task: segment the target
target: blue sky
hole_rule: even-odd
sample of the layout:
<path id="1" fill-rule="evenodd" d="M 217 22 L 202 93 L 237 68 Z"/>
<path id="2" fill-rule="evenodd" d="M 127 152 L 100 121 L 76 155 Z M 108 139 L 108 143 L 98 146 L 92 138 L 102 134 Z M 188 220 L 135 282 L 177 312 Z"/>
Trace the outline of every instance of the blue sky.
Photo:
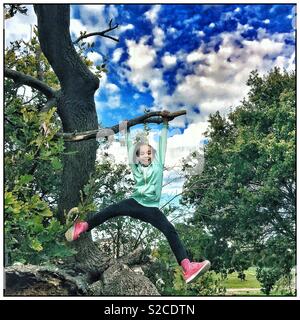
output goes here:
<path id="1" fill-rule="evenodd" d="M 108 74 L 104 77 L 96 94 L 96 102 L 98 117 L 104 126 L 111 126 L 124 119 L 129 119 L 143 114 L 145 107 L 154 110 L 166 109 L 172 111 L 187 109 L 187 116 L 178 118 L 172 122 L 169 134 L 166 164 L 171 168 L 179 163 L 181 158 L 190 151 L 199 147 L 205 140 L 203 134 L 207 127 L 208 114 L 218 111 L 225 115 L 247 95 L 248 90 L 246 82 L 250 72 L 256 68 L 263 74 L 275 66 L 290 70 L 294 68 L 295 41 L 293 24 L 294 10 L 292 5 L 229 5 L 117 5 L 104 6 L 98 12 L 95 6 L 72 5 L 71 23 L 72 37 L 77 38 L 80 26 L 73 27 L 73 22 L 81 21 L 86 32 L 104 30 L 111 18 L 121 26 L 112 33 L 120 39 L 119 43 L 101 38 L 89 38 L 90 42 L 95 41 L 95 52 L 89 56 L 96 64 L 101 64 L 102 56 L 108 56 Z M 179 179 L 163 188 L 163 200 L 181 191 L 183 180 Z M 177 176 L 178 172 L 171 169 L 165 173 L 165 183 Z M 126 158 L 125 151 L 123 155 L 116 144 L 110 151 L 117 157 Z M 157 125 L 153 125 L 152 129 L 157 129 Z"/>
<path id="2" fill-rule="evenodd" d="M 247 96 L 248 89 L 246 82 L 252 70 L 256 69 L 263 75 L 276 66 L 291 71 L 295 69 L 295 41 L 294 4 L 226 4 L 222 5 L 210 4 L 203 5 L 199 4 L 181 5 L 177 4 L 147 5 L 122 5 L 118 4 L 104 5 L 88 5 L 79 4 L 71 6 L 71 18 L 70 27 L 71 35 L 74 40 L 80 35 L 80 31 L 94 32 L 106 29 L 110 18 L 120 26 L 110 34 L 120 39 L 119 43 L 100 37 L 89 37 L 86 42 L 95 42 L 94 52 L 87 52 L 88 58 L 95 63 L 93 69 L 107 58 L 108 73 L 103 75 L 100 81 L 100 86 L 95 95 L 96 107 L 99 121 L 106 127 L 114 125 L 124 119 L 130 119 L 143 114 L 144 109 L 157 110 L 166 109 L 170 111 L 186 109 L 187 115 L 175 119 L 170 124 L 166 165 L 171 167 L 177 164 L 180 159 L 203 144 L 205 140 L 203 133 L 207 130 L 209 114 L 218 111 L 225 116 L 238 105 L 243 98 Z M 19 15 L 5 22 L 6 34 L 6 42 L 30 37 L 30 26 L 37 23 L 32 7 L 28 6 L 30 10 L 27 17 Z M 126 158 L 126 150 L 114 143 L 110 149 L 115 158 Z M 165 193 L 180 192 L 183 180 L 169 184 L 165 189 Z M 174 176 L 174 169 L 166 173 L 166 178 Z M 153 133 L 160 127 L 156 125 L 152 125 Z M 153 142 L 157 141 L 157 137 L 153 136 Z"/>
<path id="3" fill-rule="evenodd" d="M 237 84 L 245 88 L 240 92 L 246 94 L 245 80 L 251 70 L 256 68 L 262 72 L 266 72 L 275 65 L 291 69 L 293 65 L 293 58 L 295 42 L 293 31 L 293 5 L 253 5 L 249 4 L 205 5 L 114 5 L 105 6 L 83 5 L 72 5 L 71 31 L 75 39 L 78 35 L 80 25 L 86 32 L 106 29 L 110 17 L 121 27 L 112 33 L 120 39 L 119 44 L 103 38 L 88 38 L 89 43 L 96 40 L 94 54 L 90 53 L 90 57 L 95 63 L 100 64 L 103 56 L 108 56 L 108 74 L 102 82 L 102 88 L 96 95 L 97 108 L 99 119 L 106 126 L 113 125 L 118 121 L 142 114 L 145 107 L 155 110 L 167 109 L 172 111 L 187 107 L 188 116 L 173 124 L 182 130 L 192 123 L 205 120 L 210 112 L 222 111 L 226 114 L 230 105 L 236 105 L 243 96 L 234 90 Z M 248 63 L 249 53 L 253 59 Z M 237 74 L 242 72 L 242 76 Z"/>

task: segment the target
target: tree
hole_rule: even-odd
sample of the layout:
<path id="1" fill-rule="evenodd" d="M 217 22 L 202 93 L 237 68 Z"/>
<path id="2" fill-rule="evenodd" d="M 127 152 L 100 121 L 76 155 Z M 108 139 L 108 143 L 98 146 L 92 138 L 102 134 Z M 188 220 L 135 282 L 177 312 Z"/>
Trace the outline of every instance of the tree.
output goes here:
<path id="1" fill-rule="evenodd" d="M 213 262 L 214 269 L 220 271 L 234 269 L 241 272 L 253 264 L 258 266 L 258 278 L 264 284 L 264 278 L 268 284 L 267 294 L 279 277 L 289 274 L 295 263 L 295 219 L 296 215 L 295 204 L 296 197 L 295 188 L 295 73 L 282 72 L 277 67 L 262 78 L 256 71 L 251 73 L 248 82 L 250 88 L 248 99 L 244 99 L 241 105 L 228 115 L 228 119 L 222 118 L 218 112 L 210 117 L 210 126 L 206 134 L 210 141 L 205 149 L 205 168 L 202 175 L 188 177 L 182 202 L 194 206 L 196 212 L 192 223 L 199 228 L 207 230 L 212 237 L 206 251 L 207 255 Z M 274 275 L 270 285 L 270 274 Z M 259 270 L 268 268 L 265 272 Z"/>
<path id="2" fill-rule="evenodd" d="M 4 117 L 5 129 L 4 159 L 5 167 L 5 210 L 4 214 L 5 224 L 5 239 L 6 255 L 5 266 L 15 262 L 36 263 L 43 263 L 50 259 L 55 260 L 69 255 L 74 251 L 66 247 L 63 238 L 64 226 L 59 223 L 56 216 L 57 203 L 59 196 L 60 179 L 62 166 L 60 158 L 63 148 L 63 139 L 52 139 L 61 127 L 60 119 L 56 116 L 55 107 L 41 113 L 46 101 L 45 96 L 35 89 L 29 94 L 22 82 L 14 84 L 8 77 L 5 81 L 5 113 Z M 31 41 L 26 42 L 22 40 L 13 42 L 10 47 L 6 49 L 5 62 L 6 68 L 14 68 L 15 72 L 24 73 L 31 77 L 36 76 L 41 80 L 45 79 L 54 87 L 58 86 L 58 80 L 41 52 L 37 39 L 35 31 Z"/>
<path id="3" fill-rule="evenodd" d="M 7 145 L 7 160 L 13 165 L 15 151 L 20 155 L 24 149 L 28 151 L 23 167 L 18 174 L 21 178 L 21 183 L 27 187 L 29 182 L 34 180 L 36 201 L 38 211 L 43 207 L 49 216 L 54 213 L 57 220 L 64 226 L 66 215 L 72 209 L 79 206 L 84 207 L 86 196 L 84 189 L 90 178 L 95 172 L 95 161 L 98 144 L 96 139 L 99 129 L 94 99 L 94 94 L 99 85 L 99 78 L 89 70 L 89 62 L 76 51 L 74 45 L 83 39 L 94 34 L 83 34 L 73 43 L 69 34 L 70 16 L 70 10 L 69 5 L 34 5 L 34 9 L 38 19 L 37 32 L 38 38 L 33 38 L 31 42 L 24 46 L 30 51 L 23 60 L 16 57 L 15 51 L 19 49 L 21 41 L 16 41 L 6 53 L 5 78 L 6 76 L 5 88 L 10 108 L 9 112 L 5 114 L 6 123 L 11 126 L 8 132 L 12 137 Z M 109 268 L 112 259 L 103 253 L 91 239 L 90 234 L 85 234 L 74 245 L 77 252 L 76 259 L 76 266 L 77 270 L 95 275 L 99 275 Z M 24 187 L 18 194 L 16 199 L 7 189 L 6 210 L 9 215 L 13 204 L 16 211 L 22 204 L 27 208 L 28 218 L 35 228 L 36 220 L 30 220 L 33 216 L 27 207 L 28 198 L 30 194 L 22 199 Z M 151 112 L 146 115 L 130 120 L 128 126 L 146 122 L 161 123 L 160 112 Z M 17 88 L 22 85 L 31 86 L 34 95 L 27 102 L 19 96 L 10 79 L 14 82 Z M 41 176 L 38 180 L 37 175 L 45 169 L 44 174 L 49 171 L 49 164 L 60 173 L 55 177 L 47 175 L 48 189 Z M 7 18 L 13 17 L 17 12 L 25 13 L 25 9 L 18 5 L 12 5 L 7 11 Z M 9 170 L 6 177 L 11 189 L 15 187 L 13 170 Z M 106 34 L 116 28 L 110 20 L 108 29 L 96 34 L 116 40 Z M 40 242 L 34 237 L 33 247 L 39 251 L 42 247 Z M 38 218 L 40 227 L 50 222 L 46 219 Z M 110 134 L 119 132 L 119 125 L 110 128 Z M 26 124 L 30 122 L 31 128 L 19 124 L 20 119 L 24 120 Z M 123 261 L 136 261 L 139 259 L 123 257 Z M 29 102 L 29 108 L 15 109 Z M 57 226 L 54 232 L 62 234 L 62 229 Z M 185 112 L 170 115 L 169 120 Z M 105 71 L 105 67 L 99 67 L 98 72 Z M 41 165 L 40 160 L 44 157 L 45 163 Z M 31 143 L 36 146 L 35 151 L 31 147 Z M 27 228 L 25 225 L 22 232 L 26 233 Z M 33 163 L 30 167 L 30 158 Z"/>

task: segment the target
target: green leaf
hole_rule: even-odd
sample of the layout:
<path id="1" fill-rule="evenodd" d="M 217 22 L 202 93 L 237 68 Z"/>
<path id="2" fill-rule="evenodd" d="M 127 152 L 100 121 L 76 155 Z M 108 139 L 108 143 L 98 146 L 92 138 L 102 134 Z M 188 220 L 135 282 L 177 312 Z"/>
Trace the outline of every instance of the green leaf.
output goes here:
<path id="1" fill-rule="evenodd" d="M 30 247 L 34 250 L 39 252 L 43 250 L 43 246 L 42 245 L 37 239 L 33 239 L 31 242 L 31 243 Z"/>
<path id="2" fill-rule="evenodd" d="M 26 184 L 32 181 L 34 178 L 32 175 L 22 175 L 21 177 L 20 175 L 20 180 L 19 180 L 21 184 Z"/>
<path id="3" fill-rule="evenodd" d="M 5 192 L 5 206 L 7 206 L 12 205 L 15 201 L 14 197 L 12 193 L 13 192 Z"/>
<path id="4" fill-rule="evenodd" d="M 53 215 L 53 214 L 49 208 L 46 208 L 42 211 L 38 212 L 38 214 L 44 217 L 52 217 Z"/>
<path id="5" fill-rule="evenodd" d="M 56 157 L 52 159 L 51 160 L 51 164 L 54 170 L 60 170 L 62 168 L 62 164 L 60 160 Z"/>

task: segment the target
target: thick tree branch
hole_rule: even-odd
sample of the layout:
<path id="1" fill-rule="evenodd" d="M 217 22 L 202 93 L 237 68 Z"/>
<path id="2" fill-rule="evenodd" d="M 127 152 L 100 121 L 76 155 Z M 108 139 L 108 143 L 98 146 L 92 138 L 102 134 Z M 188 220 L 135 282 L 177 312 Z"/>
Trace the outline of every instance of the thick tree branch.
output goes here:
<path id="1" fill-rule="evenodd" d="M 43 82 L 33 77 L 11 69 L 5 68 L 5 69 L 4 73 L 5 77 L 12 79 L 16 84 L 27 85 L 35 89 L 36 89 L 42 93 L 49 99 L 51 99 L 55 97 L 55 95 L 56 91 Z"/>
<path id="2" fill-rule="evenodd" d="M 119 124 L 108 128 L 103 128 L 95 130 L 87 131 L 83 132 L 63 133 L 57 133 L 55 137 L 62 137 L 66 141 L 74 142 L 93 139 L 97 137 L 107 137 L 110 135 L 118 133 L 120 130 Z M 162 112 L 158 111 L 153 111 L 155 112 L 150 112 L 142 116 L 132 119 L 127 122 L 127 129 L 135 125 L 143 123 L 155 123 L 159 124 L 163 122 L 162 116 Z M 167 116 L 169 122 L 170 121 L 179 116 L 186 114 L 186 110 L 183 110 L 171 113 Z M 151 118 L 155 116 L 157 118 Z"/>
<path id="3" fill-rule="evenodd" d="M 100 36 L 108 38 L 114 41 L 119 42 L 119 39 L 115 38 L 111 36 L 105 34 L 119 27 L 117 23 L 114 27 L 111 27 L 111 24 L 112 20 L 110 20 L 109 27 L 109 28 L 103 31 L 99 32 L 95 32 L 87 34 L 84 34 L 77 39 L 73 44 L 76 44 L 83 39 L 93 36 Z"/>

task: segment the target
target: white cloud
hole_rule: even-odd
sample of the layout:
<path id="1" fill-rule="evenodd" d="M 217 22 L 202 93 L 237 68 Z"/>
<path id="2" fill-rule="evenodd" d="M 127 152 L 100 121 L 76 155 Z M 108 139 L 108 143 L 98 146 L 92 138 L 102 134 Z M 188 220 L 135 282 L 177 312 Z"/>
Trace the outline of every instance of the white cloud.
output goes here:
<path id="1" fill-rule="evenodd" d="M 117 63 L 118 63 L 123 53 L 123 49 L 122 48 L 118 48 L 116 49 L 115 49 L 113 53 L 112 62 Z"/>
<path id="2" fill-rule="evenodd" d="M 269 24 L 270 22 L 270 20 L 269 19 L 265 19 L 263 22 L 266 24 Z"/>
<path id="3" fill-rule="evenodd" d="M 141 92 L 145 92 L 146 90 L 150 90 L 154 99 L 165 94 L 164 90 L 165 86 L 164 82 L 162 78 L 162 70 L 154 67 L 157 58 L 155 49 L 149 45 L 145 43 L 147 41 L 147 37 L 142 37 L 138 43 L 133 40 L 126 40 L 126 46 L 127 44 L 129 58 L 126 62 L 126 64 L 130 69 L 130 71 L 126 70 L 124 72 L 126 77 L 129 82 L 138 88 Z"/>
<path id="4" fill-rule="evenodd" d="M 143 114 L 145 110 L 145 109 L 149 108 L 145 105 L 144 104 L 140 105 L 139 106 L 137 109 L 137 112 L 140 113 L 142 113 Z"/>
<path id="5" fill-rule="evenodd" d="M 177 31 L 177 29 L 173 27 L 169 27 L 167 30 L 167 33 L 172 34 L 176 33 Z"/>
<path id="6" fill-rule="evenodd" d="M 114 84 L 112 83 L 107 83 L 105 86 L 105 87 L 108 91 L 110 93 L 115 93 L 120 91 L 120 88 Z"/>
<path id="7" fill-rule="evenodd" d="M 33 30 L 34 25 L 37 25 L 37 19 L 33 9 L 33 5 L 26 5 L 27 10 L 27 15 L 20 14 L 16 14 L 13 18 L 7 19 L 4 20 L 5 36 L 5 47 L 9 46 L 11 41 L 12 42 L 18 40 L 20 40 L 29 41 L 31 36 L 33 35 L 32 28 Z"/>
<path id="8" fill-rule="evenodd" d="M 128 49 L 129 58 L 127 62 L 129 67 L 131 68 L 133 72 L 137 70 L 143 71 L 141 70 L 145 69 L 150 68 L 155 64 L 156 57 L 156 53 L 154 49 L 150 46 L 146 44 L 147 38 L 143 36 L 138 43 L 133 40 L 126 40 L 126 44 Z"/>
<path id="9" fill-rule="evenodd" d="M 205 33 L 202 31 L 198 31 L 197 34 L 198 36 L 203 37 L 205 36 Z"/>
<path id="10" fill-rule="evenodd" d="M 288 34 L 275 34 L 271 36 L 263 29 L 258 29 L 258 39 L 253 41 L 246 40 L 240 35 L 247 26 L 238 25 L 238 29 L 234 32 L 224 32 L 212 38 L 210 42 L 205 44 L 202 43 L 198 48 L 191 52 L 180 55 L 186 61 L 184 68 L 178 69 L 176 76 L 177 86 L 171 96 L 161 97 L 159 99 L 165 106 L 171 110 L 179 109 L 177 108 L 183 104 L 188 111 L 187 118 L 190 122 L 195 123 L 205 120 L 209 114 L 218 110 L 225 115 L 229 112 L 231 106 L 239 105 L 242 98 L 246 96 L 249 89 L 246 85 L 250 72 L 256 69 L 262 74 L 268 72 L 272 67 L 277 66 L 291 70 L 295 67 L 295 61 L 293 54 L 294 48 L 285 44 L 284 40 L 292 36 Z M 189 110 L 196 105 L 200 110 L 200 114 L 195 114 Z M 221 42 L 218 52 L 215 52 L 214 47 L 218 42 Z M 244 47 L 237 45 L 238 40 Z M 210 50 L 209 54 L 206 52 L 208 47 Z"/>
<path id="11" fill-rule="evenodd" d="M 193 51 L 186 56 L 186 59 L 187 63 L 192 63 L 200 60 L 204 58 L 205 56 L 203 52 L 203 47 L 202 47 L 198 48 L 199 49 Z"/>
<path id="12" fill-rule="evenodd" d="M 177 59 L 175 55 L 171 55 L 170 53 L 165 53 L 165 54 L 162 58 L 162 63 L 164 67 L 164 68 L 168 69 L 173 67 L 176 66 Z"/>
<path id="13" fill-rule="evenodd" d="M 105 5 L 96 5 L 93 4 L 89 5 L 79 5 L 77 6 L 80 12 L 80 19 L 84 25 L 88 25 L 89 27 L 93 27 L 95 28 L 91 31 L 96 31 L 98 27 L 103 27 L 107 25 L 107 20 L 105 16 Z M 95 20 L 96 16 L 98 18 Z"/>
<path id="14" fill-rule="evenodd" d="M 154 38 L 153 42 L 156 47 L 161 48 L 164 44 L 165 36 L 164 31 L 160 28 L 156 26 L 153 29 L 153 34 Z"/>
<path id="15" fill-rule="evenodd" d="M 20 87 L 17 90 L 17 94 L 24 97 L 25 101 L 26 99 L 28 100 L 32 98 L 33 96 L 33 94 L 32 87 L 24 85 Z"/>
<path id="16" fill-rule="evenodd" d="M 276 42 L 271 39 L 267 38 L 263 38 L 265 39 L 251 41 L 245 40 L 243 40 L 243 44 L 246 48 L 242 48 L 249 54 L 252 55 L 257 55 L 260 59 L 264 57 L 264 55 L 268 55 L 272 56 L 277 55 L 282 51 L 284 44 L 284 42 Z"/>
<path id="17" fill-rule="evenodd" d="M 105 87 L 108 82 L 107 81 L 107 75 L 106 73 L 102 73 L 101 76 L 100 83 L 98 88 L 95 93 L 94 98 L 95 96 L 96 109 L 99 110 L 101 109 L 101 107 L 98 102 L 97 99 L 100 94 L 101 91 L 106 89 L 105 88 Z M 95 69 L 91 69 L 92 72 L 95 72 Z"/>
<path id="18" fill-rule="evenodd" d="M 107 83 L 107 73 L 103 73 L 101 78 L 100 81 L 100 87 L 103 88 Z"/>
<path id="19" fill-rule="evenodd" d="M 113 83 L 108 82 L 106 73 L 104 74 L 102 78 L 100 80 L 100 85 L 95 94 L 96 110 L 99 111 L 103 110 L 110 109 L 122 108 L 121 101 L 120 88 L 116 85 Z M 100 93 L 100 92 L 105 92 L 105 93 L 107 97 L 107 101 L 106 102 L 102 101 L 100 103 L 97 99 Z"/>
<path id="20" fill-rule="evenodd" d="M 123 66 L 128 68 L 123 68 L 122 73 L 122 77 L 127 79 L 126 80 L 136 87 L 139 91 L 143 92 L 150 91 L 154 101 L 153 105 L 150 109 L 155 110 L 160 110 L 164 105 L 162 99 L 167 99 L 167 84 L 163 79 L 163 73 L 164 69 L 154 67 L 157 61 L 157 56 L 155 48 L 147 44 L 148 37 L 144 36 L 137 42 L 130 40 L 126 40 L 127 50 L 129 58 L 124 62 Z"/>
<path id="21" fill-rule="evenodd" d="M 204 122 L 192 123 L 186 128 L 182 134 L 176 134 L 168 138 L 167 145 L 166 162 L 166 166 L 172 167 L 173 166 L 177 166 L 181 164 L 181 159 L 185 157 L 190 153 L 195 150 L 199 150 L 199 148 L 202 144 L 205 138 L 204 133 L 207 129 L 208 124 L 205 120 Z"/>
<path id="22" fill-rule="evenodd" d="M 128 30 L 130 30 L 134 29 L 134 26 L 132 24 L 129 24 L 125 25 L 119 26 L 117 30 L 119 33 L 120 34 Z"/>
<path id="23" fill-rule="evenodd" d="M 75 40 L 80 36 L 80 32 L 88 31 L 87 28 L 87 26 L 82 23 L 81 20 L 77 19 L 70 18 L 70 33 L 73 40 Z M 85 39 L 85 42 L 93 42 L 94 40 L 94 36 L 92 41 L 92 37 Z"/>
<path id="24" fill-rule="evenodd" d="M 284 63 L 284 67 L 283 68 L 285 67 L 288 72 L 294 71 L 295 69 L 295 51 L 290 58 L 285 58 L 289 60 L 288 61 Z"/>
<path id="25" fill-rule="evenodd" d="M 107 107 L 111 109 L 119 108 L 121 107 L 120 102 L 121 104 L 121 100 L 120 95 L 119 95 L 113 94 L 115 95 L 110 95 L 108 98 L 108 100 L 106 104 L 105 103 L 106 107 Z"/>
<path id="26" fill-rule="evenodd" d="M 113 138 L 114 139 L 111 143 L 108 149 L 104 149 L 104 146 L 99 145 L 101 146 L 97 149 L 97 159 L 98 161 L 103 157 L 104 153 L 104 152 L 109 154 L 109 157 L 115 161 L 120 164 L 126 164 L 128 163 L 127 156 L 127 151 L 126 146 L 122 146 L 121 147 L 120 142 L 116 141 L 117 135 L 114 135 Z"/>
<path id="27" fill-rule="evenodd" d="M 144 14 L 146 18 L 150 20 L 152 24 L 155 24 L 158 18 L 158 14 L 161 8 L 161 5 L 153 5 L 151 9 Z"/>
<path id="28" fill-rule="evenodd" d="M 117 6 L 113 5 L 109 5 L 108 8 L 107 17 L 108 15 L 109 20 L 112 19 L 114 20 L 112 21 L 115 21 L 119 14 L 118 11 Z"/>
<path id="29" fill-rule="evenodd" d="M 102 62 L 103 61 L 103 57 L 98 53 L 94 51 L 92 52 L 88 52 L 87 54 L 87 58 L 93 62 L 94 64 L 98 64 Z"/>
<path id="30" fill-rule="evenodd" d="M 214 28 L 215 27 L 215 23 L 210 23 L 209 26 L 210 28 Z"/>

